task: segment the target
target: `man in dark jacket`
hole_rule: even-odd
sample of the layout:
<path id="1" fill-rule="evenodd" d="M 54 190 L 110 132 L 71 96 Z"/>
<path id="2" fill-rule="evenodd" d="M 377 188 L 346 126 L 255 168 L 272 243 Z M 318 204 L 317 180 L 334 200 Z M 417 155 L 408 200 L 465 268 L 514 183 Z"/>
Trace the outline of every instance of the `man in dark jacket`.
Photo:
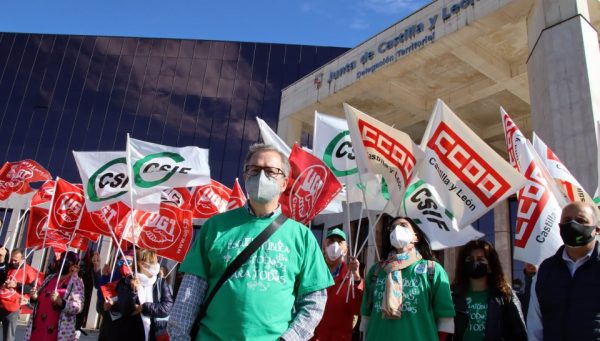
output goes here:
<path id="1" fill-rule="evenodd" d="M 531 298 L 528 315 L 529 340 L 600 340 L 600 289 L 600 256 L 596 236 L 600 232 L 595 209 L 591 204 L 578 202 L 574 202 L 564 207 L 559 224 L 560 232 L 564 245 L 560 247 L 556 254 L 542 262 L 532 284 Z"/>

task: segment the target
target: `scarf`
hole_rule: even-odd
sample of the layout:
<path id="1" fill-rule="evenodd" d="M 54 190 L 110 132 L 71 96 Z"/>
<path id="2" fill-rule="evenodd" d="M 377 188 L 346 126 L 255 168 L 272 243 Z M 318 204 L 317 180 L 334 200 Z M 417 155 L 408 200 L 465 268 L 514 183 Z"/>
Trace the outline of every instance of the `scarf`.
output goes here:
<path id="1" fill-rule="evenodd" d="M 157 275 L 158 271 L 156 271 L 155 266 L 147 270 L 154 275 L 149 277 L 142 273 L 143 272 L 138 272 L 138 277 L 140 284 L 140 288 L 138 291 L 138 298 L 140 305 L 142 305 L 147 302 L 152 303 L 153 301 L 153 286 L 157 279 Z M 140 314 L 143 323 L 145 334 L 145 340 L 149 340 L 149 333 L 151 325 L 151 318 L 142 314 Z M 159 268 L 158 264 L 155 265 Z"/>
<path id="2" fill-rule="evenodd" d="M 401 317 L 402 307 L 403 289 L 402 270 L 422 259 L 421 255 L 415 250 L 408 251 L 410 252 L 399 254 L 391 254 L 383 264 L 383 268 L 386 272 L 385 290 L 382 300 L 382 314 L 384 319 L 398 319 Z"/>

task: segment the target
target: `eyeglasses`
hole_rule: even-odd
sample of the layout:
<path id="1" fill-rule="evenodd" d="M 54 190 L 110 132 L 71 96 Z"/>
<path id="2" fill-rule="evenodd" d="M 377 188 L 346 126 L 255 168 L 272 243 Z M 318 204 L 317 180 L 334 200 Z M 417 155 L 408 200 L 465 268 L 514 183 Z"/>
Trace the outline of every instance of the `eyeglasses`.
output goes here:
<path id="1" fill-rule="evenodd" d="M 264 171 L 267 176 L 273 178 L 277 177 L 277 176 L 281 175 L 285 177 L 285 173 L 280 168 L 274 167 L 264 167 L 256 165 L 247 165 L 244 172 L 250 176 L 254 176 L 260 174 L 261 171 Z"/>

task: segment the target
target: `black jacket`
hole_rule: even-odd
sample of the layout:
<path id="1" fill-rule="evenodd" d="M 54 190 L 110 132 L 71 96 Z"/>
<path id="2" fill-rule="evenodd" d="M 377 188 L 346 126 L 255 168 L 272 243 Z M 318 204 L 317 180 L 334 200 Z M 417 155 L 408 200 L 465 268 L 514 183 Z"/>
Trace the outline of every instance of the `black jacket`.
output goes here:
<path id="1" fill-rule="evenodd" d="M 98 340 L 125 340 L 130 341 L 145 340 L 145 335 L 141 316 L 138 314 L 131 316 L 136 304 L 139 304 L 138 295 L 131 288 L 131 276 L 120 280 L 117 286 L 118 302 L 113 306 L 113 310 L 120 313 L 122 317 L 109 323 L 108 328 L 102 332 Z M 142 314 L 151 318 L 152 323 L 149 335 L 150 340 L 154 340 L 157 333 L 166 331 L 167 319 L 173 303 L 173 299 L 171 287 L 164 279 L 158 278 L 153 288 L 153 302 L 144 303 L 142 307 Z"/>
<path id="2" fill-rule="evenodd" d="M 514 291 L 511 298 L 507 299 L 502 296 L 499 290 L 491 289 L 488 301 L 485 336 L 485 340 L 527 340 L 527 334 L 524 320 L 519 301 Z M 449 339 L 454 340 L 462 340 L 464 333 L 468 327 L 469 323 L 468 307 L 466 301 L 466 296 L 462 293 L 453 292 L 453 300 L 455 307 L 456 315 L 454 319 L 455 325 L 455 334 Z"/>

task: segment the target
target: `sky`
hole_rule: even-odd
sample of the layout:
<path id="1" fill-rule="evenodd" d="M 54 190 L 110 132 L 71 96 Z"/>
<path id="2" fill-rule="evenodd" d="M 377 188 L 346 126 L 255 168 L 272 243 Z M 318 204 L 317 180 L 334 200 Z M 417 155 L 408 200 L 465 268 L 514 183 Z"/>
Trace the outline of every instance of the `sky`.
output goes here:
<path id="1" fill-rule="evenodd" d="M 0 32 L 7 32 L 95 35 L 216 40 L 297 44 L 344 47 L 354 47 L 399 21 L 430 2 L 430 0 L 315 0 L 299 1 L 277 0 L 238 0 L 234 1 L 170 0 L 10 0 L 2 3 L 0 13 Z"/>

